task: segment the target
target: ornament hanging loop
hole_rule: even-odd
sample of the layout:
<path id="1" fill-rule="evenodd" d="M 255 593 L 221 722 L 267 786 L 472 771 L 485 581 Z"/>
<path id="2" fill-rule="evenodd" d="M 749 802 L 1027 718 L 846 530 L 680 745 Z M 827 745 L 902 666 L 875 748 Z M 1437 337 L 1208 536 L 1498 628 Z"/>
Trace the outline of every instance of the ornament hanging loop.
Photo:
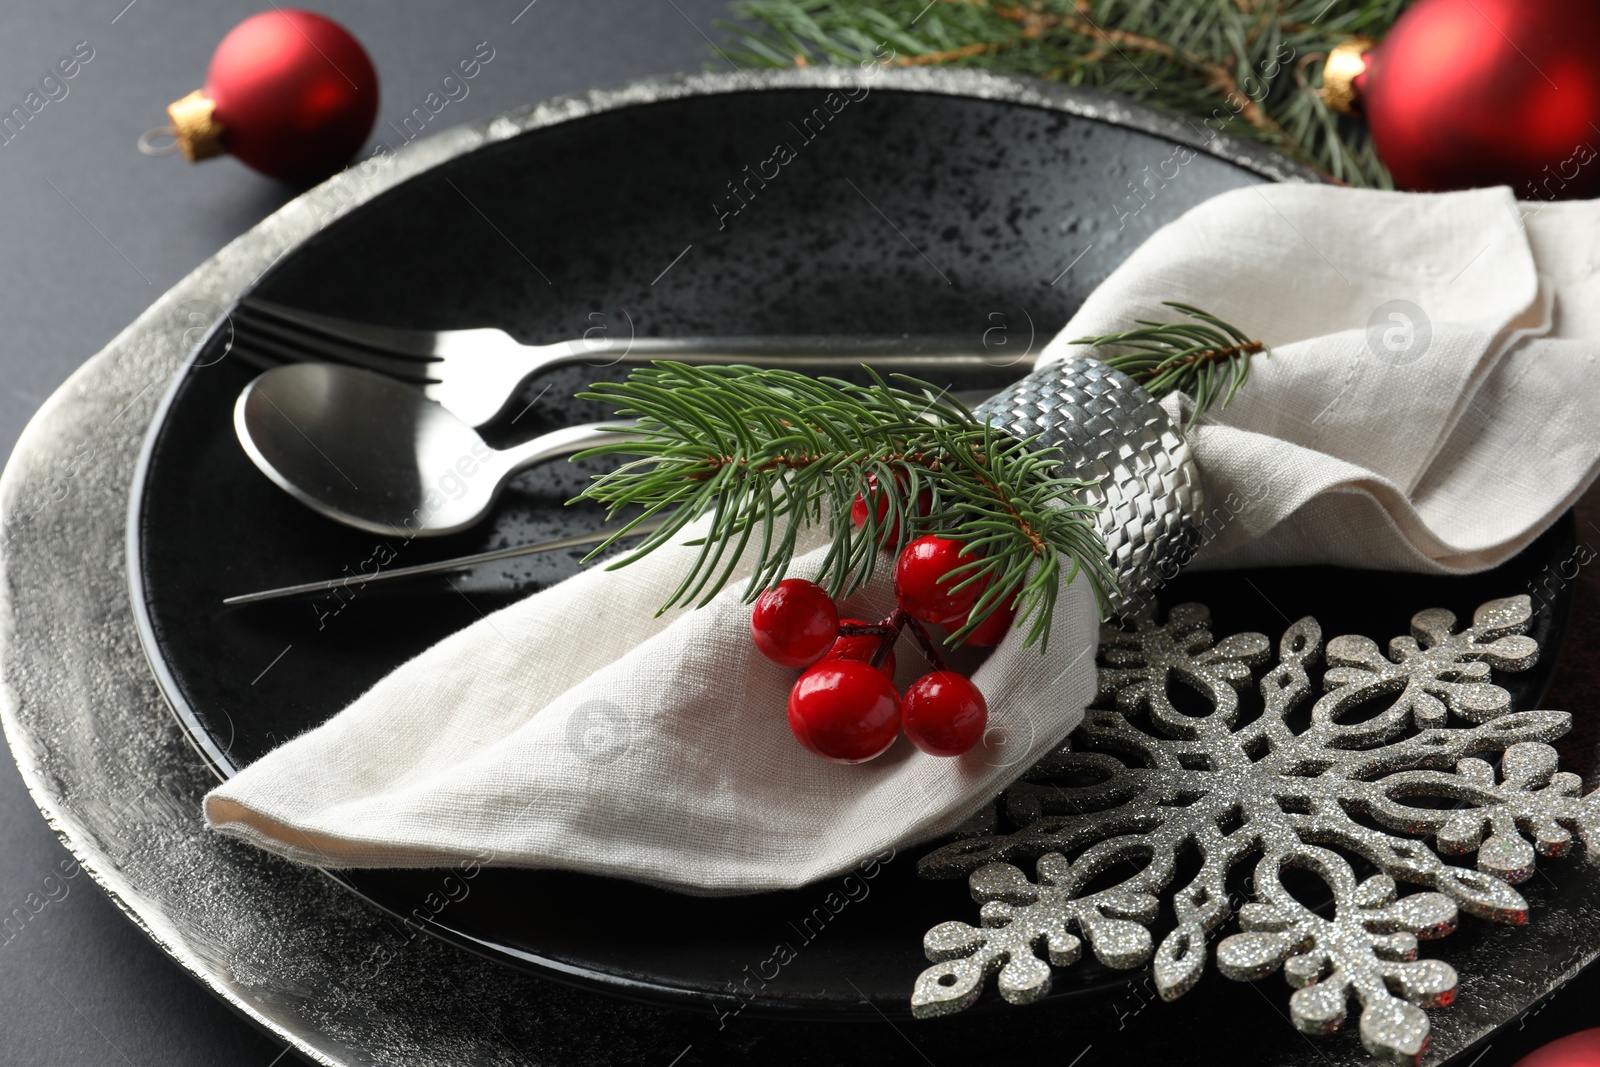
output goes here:
<path id="1" fill-rule="evenodd" d="M 176 129 L 170 124 L 149 129 L 139 136 L 137 144 L 138 150 L 143 154 L 150 157 L 161 157 L 174 154 L 180 151 Z"/>
<path id="2" fill-rule="evenodd" d="M 1327 58 L 1327 52 L 1311 52 L 1300 57 L 1295 66 L 1294 77 L 1299 90 L 1321 97 L 1322 91 L 1320 87 L 1311 87 L 1306 73 L 1310 67 L 1324 62 Z"/>

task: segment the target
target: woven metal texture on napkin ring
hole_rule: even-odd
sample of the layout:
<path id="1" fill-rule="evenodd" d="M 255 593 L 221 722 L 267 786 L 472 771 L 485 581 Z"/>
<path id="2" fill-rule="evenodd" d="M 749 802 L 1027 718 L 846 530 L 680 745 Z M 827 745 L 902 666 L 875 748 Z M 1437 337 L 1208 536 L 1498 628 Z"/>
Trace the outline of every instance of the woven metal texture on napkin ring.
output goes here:
<path id="1" fill-rule="evenodd" d="M 975 415 L 1018 437 L 1036 437 L 1038 446 L 1058 448 L 1064 456 L 1062 473 L 1091 483 L 1083 498 L 1100 509 L 1097 524 L 1107 547 L 1117 588 L 1109 592 L 1112 616 L 1131 615 L 1192 556 L 1199 540 L 1197 517 L 1204 511 L 1200 482 L 1188 442 L 1151 395 L 1126 375 L 1097 360 L 1079 357 L 1045 365 L 975 409 Z"/>

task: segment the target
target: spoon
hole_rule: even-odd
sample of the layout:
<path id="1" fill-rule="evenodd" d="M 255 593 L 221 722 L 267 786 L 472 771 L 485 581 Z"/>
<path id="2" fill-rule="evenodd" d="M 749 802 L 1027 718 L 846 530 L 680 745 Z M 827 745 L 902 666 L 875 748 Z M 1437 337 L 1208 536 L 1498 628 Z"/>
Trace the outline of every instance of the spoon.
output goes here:
<path id="1" fill-rule="evenodd" d="M 508 479 L 527 467 L 603 444 L 638 439 L 636 434 L 602 431 L 598 424 L 564 427 L 503 451 L 490 448 L 473 428 L 411 386 L 373 371 L 329 364 L 302 363 L 279 366 L 257 377 L 240 395 L 234 410 L 235 431 L 247 455 L 268 478 L 302 503 L 337 522 L 373 533 L 406 537 L 447 535 L 470 527 L 487 515 Z"/>

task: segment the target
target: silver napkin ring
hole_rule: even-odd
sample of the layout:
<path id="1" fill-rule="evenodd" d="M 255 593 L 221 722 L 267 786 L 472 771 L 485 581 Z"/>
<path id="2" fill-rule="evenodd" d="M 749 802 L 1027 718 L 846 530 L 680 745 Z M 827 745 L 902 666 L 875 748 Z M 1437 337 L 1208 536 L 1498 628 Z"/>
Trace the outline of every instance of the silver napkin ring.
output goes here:
<path id="1" fill-rule="evenodd" d="M 1190 448 L 1182 433 L 1150 394 L 1128 376 L 1095 359 L 1075 357 L 1042 366 L 1005 391 L 981 403 L 973 413 L 1016 437 L 1037 437 L 1037 446 L 1058 448 L 1064 456 L 1061 473 L 1091 483 L 1083 493 L 1084 501 L 1099 507 L 1097 526 L 1105 541 L 1116 584 L 1108 593 L 1111 617 L 1131 617 L 1192 557 L 1199 541 L 1199 517 L 1203 512 L 1202 489 Z"/>

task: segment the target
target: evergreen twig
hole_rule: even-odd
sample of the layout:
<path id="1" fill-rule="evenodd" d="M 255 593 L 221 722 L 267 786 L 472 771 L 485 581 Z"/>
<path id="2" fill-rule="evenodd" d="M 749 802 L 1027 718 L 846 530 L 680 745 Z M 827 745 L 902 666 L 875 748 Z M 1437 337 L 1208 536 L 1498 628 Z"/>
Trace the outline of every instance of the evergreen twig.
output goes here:
<path id="1" fill-rule="evenodd" d="M 612 567 L 627 565 L 667 543 L 697 518 L 710 518 L 685 577 L 662 607 L 706 603 L 728 584 L 747 550 L 755 553 L 744 596 L 748 601 L 784 577 L 793 561 L 802 528 L 820 523 L 831 541 L 816 579 L 836 597 L 863 586 L 881 563 L 880 542 L 898 525 L 899 548 L 932 529 L 963 542 L 975 559 L 958 569 L 959 585 L 982 583 L 983 590 L 958 641 L 1014 595 L 1029 644 L 1046 641 L 1059 586 L 1085 570 L 1103 592 L 1112 580 L 1091 507 L 1079 500 L 1083 482 L 1057 475 L 1060 453 L 1006 435 L 938 388 L 906 376 L 859 385 L 776 369 L 695 366 L 662 362 L 633 371 L 623 382 L 596 384 L 583 398 L 608 403 L 637 420 L 644 439 L 603 446 L 582 454 L 636 457 L 596 479 L 580 497 L 635 516 L 594 553 L 603 552 L 641 522 L 660 515 L 664 523 Z M 888 502 L 881 517 L 870 507 L 864 528 L 855 528 L 850 507 L 858 495 Z"/>
<path id="2" fill-rule="evenodd" d="M 590 557 L 604 552 L 644 523 L 659 517 L 661 523 L 611 568 L 629 565 L 674 539 L 697 519 L 709 520 L 684 577 L 660 608 L 707 603 L 728 584 L 750 551 L 747 602 L 785 577 L 797 553 L 801 531 L 811 524 L 825 527 L 830 543 L 815 579 L 836 597 L 862 587 L 882 561 L 880 547 L 897 551 L 931 530 L 964 543 L 972 561 L 956 569 L 957 588 L 977 584 L 983 589 L 965 625 L 952 635 L 958 642 L 1013 597 L 1028 644 L 1046 644 L 1059 587 L 1085 571 L 1104 600 L 1113 581 L 1092 507 L 1079 496 L 1088 483 L 1059 475 L 1060 451 L 1009 435 L 936 386 L 899 374 L 894 386 L 873 372 L 867 385 L 767 368 L 691 365 L 663 361 L 635 370 L 623 381 L 596 384 L 580 398 L 606 403 L 636 420 L 639 439 L 602 446 L 580 455 L 633 457 L 596 479 L 579 497 L 605 505 L 610 518 L 632 514 Z M 1224 406 L 1248 378 L 1250 358 L 1267 348 L 1211 314 L 1188 305 L 1169 303 L 1191 321 L 1174 323 L 1139 320 L 1136 329 L 1075 342 L 1124 349 L 1105 358 L 1157 397 L 1182 389 L 1194 395 L 1197 415 L 1221 396 Z M 858 496 L 885 506 L 868 508 L 864 527 L 856 528 L 851 511 Z"/>
<path id="3" fill-rule="evenodd" d="M 1182 303 L 1166 301 L 1162 304 L 1182 312 L 1192 321 L 1172 323 L 1138 319 L 1134 329 L 1106 335 L 1076 339 L 1071 343 L 1095 346 L 1116 346 L 1126 350 L 1103 358 L 1104 363 L 1127 374 L 1157 398 L 1172 392 L 1187 392 L 1195 402 L 1186 430 L 1219 399 L 1224 409 L 1249 378 L 1252 356 L 1265 353 L 1270 359 L 1270 350 L 1261 340 L 1251 340 L 1237 328 L 1200 309 Z"/>
<path id="4" fill-rule="evenodd" d="M 999 70 L 1112 91 L 1189 116 L 1196 133 L 1207 140 L 1217 131 L 1257 138 L 1336 180 L 1358 186 L 1392 187 L 1389 174 L 1378 160 L 1363 124 L 1332 113 L 1316 93 L 1321 59 L 1336 44 L 1352 36 L 1381 37 L 1407 0 L 957 0 L 742 0 L 730 6 L 742 23 L 722 23 L 731 40 L 718 54 L 741 67 L 883 62 L 890 66 L 941 65 Z"/>

